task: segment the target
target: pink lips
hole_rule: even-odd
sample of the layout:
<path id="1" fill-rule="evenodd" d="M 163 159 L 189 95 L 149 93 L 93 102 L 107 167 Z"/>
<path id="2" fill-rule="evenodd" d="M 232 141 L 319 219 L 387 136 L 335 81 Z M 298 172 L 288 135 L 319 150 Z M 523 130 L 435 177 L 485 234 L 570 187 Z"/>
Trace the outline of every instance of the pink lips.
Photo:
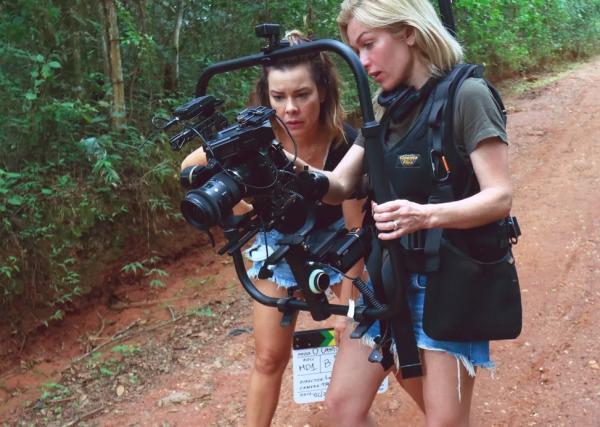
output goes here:
<path id="1" fill-rule="evenodd" d="M 375 81 L 379 83 L 379 77 L 381 74 L 381 72 L 372 72 L 374 73 L 369 73 L 369 76 L 375 80 Z"/>
<path id="2" fill-rule="evenodd" d="M 290 129 L 295 129 L 301 127 L 303 123 L 304 122 L 300 121 L 290 120 L 292 121 L 287 121 L 286 124 Z"/>

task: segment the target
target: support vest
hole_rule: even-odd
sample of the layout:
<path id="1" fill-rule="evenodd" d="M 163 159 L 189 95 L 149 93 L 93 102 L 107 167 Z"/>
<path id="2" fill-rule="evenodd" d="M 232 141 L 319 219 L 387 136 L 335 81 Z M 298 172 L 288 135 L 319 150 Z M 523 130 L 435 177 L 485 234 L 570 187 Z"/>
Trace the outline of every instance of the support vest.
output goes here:
<path id="1" fill-rule="evenodd" d="M 469 64 L 460 64 L 440 79 L 431 78 L 420 90 L 403 87 L 391 93 L 383 93 L 379 98 L 380 104 L 388 108 L 381 120 L 381 142 L 385 148 L 391 119 L 401 121 L 410 111 L 423 105 L 414 123 L 400 142 L 384 151 L 384 164 L 392 195 L 419 203 L 442 203 L 467 197 L 480 191 L 474 173 L 465 149 L 454 145 L 452 127 L 455 95 L 463 82 L 470 77 L 482 77 L 483 67 Z M 494 250 L 481 256 L 482 261 L 487 255 L 496 260 L 491 252 L 507 251 L 510 235 L 516 241 L 519 226 L 510 218 L 470 230 L 454 230 L 432 229 L 411 234 L 401 238 L 404 265 L 402 270 L 410 272 L 431 272 L 439 269 L 439 251 L 442 235 L 463 250 L 472 244 L 479 249 L 489 247 Z M 373 232 L 372 250 L 367 261 L 367 268 L 377 298 L 382 302 L 398 284 L 391 281 L 392 275 L 388 257 L 376 236 L 378 232 Z M 413 340 L 408 338 L 406 328 L 410 328 L 411 320 L 404 307 L 399 316 L 380 322 L 385 337 L 389 333 L 398 345 L 400 364 L 412 357 L 408 350 Z M 384 357 L 381 362 L 386 370 L 391 364 L 390 340 L 382 348 Z M 504 120 L 506 116 L 503 104 L 496 90 L 488 83 L 491 92 L 501 110 Z M 372 216 L 369 212 L 365 216 L 364 227 L 374 227 Z M 368 164 L 364 164 L 368 175 Z M 509 230 L 509 225 L 516 231 Z"/>
<path id="2" fill-rule="evenodd" d="M 480 190 L 471 164 L 465 148 L 455 143 L 453 136 L 454 101 L 459 88 L 466 79 L 472 77 L 482 78 L 483 66 L 469 64 L 460 64 L 439 79 L 431 78 L 419 91 L 412 88 L 402 88 L 392 94 L 385 94 L 379 98 L 380 103 L 388 108 L 381 120 L 384 134 L 387 139 L 390 120 L 401 120 L 414 108 L 421 104 L 420 111 L 407 133 L 394 144 L 388 144 L 384 157 L 385 172 L 389 178 L 392 193 L 396 198 L 409 200 L 420 204 L 449 202 L 471 196 Z M 441 229 L 422 230 L 402 237 L 401 244 L 406 249 L 405 266 L 409 271 L 418 272 L 435 271 L 439 265 L 438 251 L 441 237 L 447 238 L 455 245 L 478 259 L 485 260 L 494 259 L 505 251 L 509 244 L 506 219 L 483 226 L 467 230 Z M 494 87 L 486 81 L 490 91 L 501 111 L 503 119 L 506 124 L 506 112 L 500 96 Z"/>

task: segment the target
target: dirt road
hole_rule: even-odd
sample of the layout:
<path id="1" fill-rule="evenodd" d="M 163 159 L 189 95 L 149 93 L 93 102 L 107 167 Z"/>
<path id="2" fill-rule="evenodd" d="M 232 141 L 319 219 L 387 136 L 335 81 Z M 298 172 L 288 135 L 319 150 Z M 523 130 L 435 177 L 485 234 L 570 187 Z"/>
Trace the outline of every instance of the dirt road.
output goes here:
<path id="1" fill-rule="evenodd" d="M 513 213 L 518 216 L 524 234 L 515 249 L 522 286 L 524 310 L 524 330 L 518 340 L 492 343 L 493 356 L 498 366 L 494 379 L 482 372 L 477 381 L 472 414 L 473 425 L 490 426 L 600 426 L 600 178 L 600 57 L 567 72 L 542 76 L 524 92 L 504 98 L 508 107 L 511 162 L 516 192 Z M 30 339 L 18 359 L 7 353 L 0 364 L 0 421 L 6 425 L 169 426 L 242 426 L 246 383 L 253 356 L 249 299 L 237 282 L 230 260 L 214 255 L 211 248 L 201 248 L 169 268 L 168 288 L 148 294 L 146 283 L 119 289 L 120 302 L 110 308 L 103 304 L 68 316 L 64 323 Z M 392 380 L 388 391 L 377 398 L 372 411 L 381 426 L 418 425 L 423 418 Z M 327 426 L 322 404 L 297 405 L 292 400 L 291 372 L 287 370 L 274 426 Z M 300 330 L 316 326 L 303 314 Z M 98 351 L 72 362 L 95 346 L 105 344 Z"/>

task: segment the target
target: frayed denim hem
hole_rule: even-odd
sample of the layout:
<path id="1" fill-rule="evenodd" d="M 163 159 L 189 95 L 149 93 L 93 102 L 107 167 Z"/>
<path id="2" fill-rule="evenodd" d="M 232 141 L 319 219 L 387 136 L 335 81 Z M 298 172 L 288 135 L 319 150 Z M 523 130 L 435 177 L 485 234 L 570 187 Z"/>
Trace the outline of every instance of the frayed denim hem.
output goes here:
<path id="1" fill-rule="evenodd" d="M 286 289 L 291 287 L 296 286 L 296 282 L 284 279 L 274 275 L 268 279 L 268 280 L 276 284 L 278 288 L 284 288 Z M 248 276 L 252 279 L 258 279 L 258 274 L 261 267 L 252 266 L 247 272 Z"/>
<path id="2" fill-rule="evenodd" d="M 463 354 L 454 352 L 441 348 L 429 347 L 422 344 L 417 344 L 417 347 L 422 350 L 437 351 L 443 352 L 455 357 L 465 368 L 469 375 L 469 376 L 474 377 L 476 368 L 486 369 L 489 370 L 492 377 L 493 378 L 496 371 L 496 365 L 493 361 L 483 362 L 473 362 Z M 370 348 L 375 348 L 375 338 L 365 333 L 360 340 L 360 343 Z M 392 353 L 394 357 L 394 364 L 397 368 L 400 366 L 400 362 L 398 358 L 398 351 L 394 342 L 391 347 Z"/>
<path id="3" fill-rule="evenodd" d="M 360 339 L 362 344 L 372 349 L 375 348 L 376 343 L 374 337 L 371 336 L 367 334 L 365 334 Z"/>
<path id="4" fill-rule="evenodd" d="M 423 350 L 443 352 L 455 357 L 457 362 L 457 393 L 458 401 L 460 402 L 462 397 L 461 394 L 461 374 L 460 365 L 462 364 L 470 377 L 476 377 L 476 368 L 480 368 L 490 370 L 492 377 L 494 376 L 496 366 L 493 361 L 483 362 L 474 362 L 461 353 L 454 352 L 444 349 L 425 346 L 417 343 L 417 347 Z M 394 343 L 391 347 L 396 367 L 398 368 L 399 362 L 396 346 Z"/>
<path id="5" fill-rule="evenodd" d="M 443 352 L 447 353 L 455 357 L 464 366 L 468 373 L 470 377 L 475 377 L 476 373 L 476 368 L 480 368 L 490 370 L 493 377 L 496 367 L 495 363 L 493 361 L 483 362 L 474 362 L 461 353 L 453 352 L 445 349 L 430 347 L 421 344 L 417 344 L 417 348 L 424 350 Z M 399 363 L 396 346 L 394 343 L 391 347 L 396 367 L 398 367 Z"/>
<path id="6" fill-rule="evenodd" d="M 287 289 L 297 285 L 296 281 L 286 279 L 281 277 L 276 274 L 272 274 L 274 275 L 266 280 L 268 280 L 276 284 L 278 288 L 283 288 Z M 258 274 L 262 265 L 262 262 L 258 266 L 256 262 L 251 268 L 247 270 L 247 275 L 252 279 L 258 279 Z M 338 277 L 330 278 L 332 280 L 329 287 L 339 284 L 342 280 L 342 276 Z"/>

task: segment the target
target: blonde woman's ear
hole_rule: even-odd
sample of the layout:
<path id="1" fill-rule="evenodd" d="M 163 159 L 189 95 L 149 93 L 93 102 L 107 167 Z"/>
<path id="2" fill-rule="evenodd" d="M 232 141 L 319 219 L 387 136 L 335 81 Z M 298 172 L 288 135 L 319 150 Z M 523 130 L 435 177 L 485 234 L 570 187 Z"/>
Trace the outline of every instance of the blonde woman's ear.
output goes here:
<path id="1" fill-rule="evenodd" d="M 408 46 L 414 46 L 416 42 L 416 32 L 414 28 L 410 26 L 407 26 L 405 30 L 405 39 Z"/>

